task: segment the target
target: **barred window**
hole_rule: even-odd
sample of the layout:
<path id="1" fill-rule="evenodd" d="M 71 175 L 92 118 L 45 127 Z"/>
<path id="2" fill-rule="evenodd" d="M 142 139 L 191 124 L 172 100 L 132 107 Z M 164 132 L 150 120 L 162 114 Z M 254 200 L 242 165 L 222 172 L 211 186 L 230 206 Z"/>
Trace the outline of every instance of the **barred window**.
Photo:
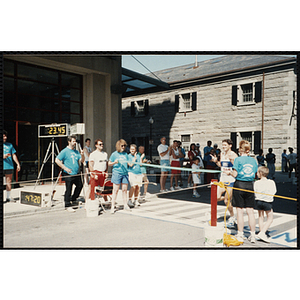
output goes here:
<path id="1" fill-rule="evenodd" d="M 241 86 L 243 95 L 242 94 L 243 98 L 243 102 L 253 102 L 253 84 L 246 84 Z"/>

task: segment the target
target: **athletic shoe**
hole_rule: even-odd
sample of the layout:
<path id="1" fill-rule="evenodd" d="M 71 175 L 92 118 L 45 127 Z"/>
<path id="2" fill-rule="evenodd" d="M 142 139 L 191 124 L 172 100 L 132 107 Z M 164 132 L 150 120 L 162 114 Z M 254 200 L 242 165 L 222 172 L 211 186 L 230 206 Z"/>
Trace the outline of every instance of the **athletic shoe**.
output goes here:
<path id="1" fill-rule="evenodd" d="M 160 190 L 160 193 L 164 193 L 166 191 L 164 190 Z"/>
<path id="2" fill-rule="evenodd" d="M 248 241 L 252 243 L 256 243 L 256 241 L 255 236 L 251 234 L 248 238 Z"/>
<path id="3" fill-rule="evenodd" d="M 175 190 L 174 187 L 170 187 L 170 191 L 174 191 Z"/>
<path id="4" fill-rule="evenodd" d="M 168 192 L 170 190 L 166 189 L 162 192 Z"/>
<path id="5" fill-rule="evenodd" d="M 238 234 L 234 237 L 240 242 L 244 242 L 244 235 L 240 235 Z"/>
<path id="6" fill-rule="evenodd" d="M 270 243 L 270 238 L 266 237 L 268 236 L 262 232 L 258 232 L 260 233 L 256 235 L 256 239 L 257 238 L 265 242 Z"/>
<path id="7" fill-rule="evenodd" d="M 234 217 L 230 217 L 226 223 L 227 227 L 234 227 L 237 222 L 236 223 L 236 218 Z"/>
<path id="8" fill-rule="evenodd" d="M 192 197 L 197 198 L 201 197 L 197 192 L 195 194 L 194 192 Z"/>
<path id="9" fill-rule="evenodd" d="M 179 186 L 175 187 L 175 190 L 179 190 L 183 189 Z"/>
<path id="10" fill-rule="evenodd" d="M 76 210 L 71 207 L 67 207 L 66 211 L 67 210 L 69 212 L 75 212 Z"/>
<path id="11" fill-rule="evenodd" d="M 131 200 L 129 200 L 127 204 L 129 208 L 133 208 L 135 206 L 134 202 L 133 204 Z"/>

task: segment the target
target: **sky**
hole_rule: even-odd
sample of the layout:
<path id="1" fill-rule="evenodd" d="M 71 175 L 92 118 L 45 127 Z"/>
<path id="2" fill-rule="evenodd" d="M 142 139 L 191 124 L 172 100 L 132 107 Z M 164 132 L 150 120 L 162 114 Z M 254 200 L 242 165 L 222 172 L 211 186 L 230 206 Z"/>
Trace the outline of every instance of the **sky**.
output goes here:
<path id="1" fill-rule="evenodd" d="M 196 55 L 122 55 L 122 67 L 129 69 L 133 71 L 143 74 L 149 73 L 149 72 L 144 66 L 146 66 L 151 72 L 153 72 L 169 68 L 195 63 L 196 59 Z M 198 62 L 211 59 L 222 56 L 224 55 L 197 55 L 197 60 Z M 136 59 L 137 59 L 144 65 L 143 67 Z"/>
<path id="2" fill-rule="evenodd" d="M 196 55 L 169 55 L 122 55 L 122 67 L 126 68 L 130 70 L 135 71 L 142 74 L 146 74 L 148 73 L 166 69 L 184 65 L 189 64 L 195 63 L 196 59 Z M 225 56 L 223 55 L 197 55 L 197 60 L 198 62 L 211 59 L 218 57 Z M 296 56 L 294 55 L 283 55 L 286 56 Z"/>

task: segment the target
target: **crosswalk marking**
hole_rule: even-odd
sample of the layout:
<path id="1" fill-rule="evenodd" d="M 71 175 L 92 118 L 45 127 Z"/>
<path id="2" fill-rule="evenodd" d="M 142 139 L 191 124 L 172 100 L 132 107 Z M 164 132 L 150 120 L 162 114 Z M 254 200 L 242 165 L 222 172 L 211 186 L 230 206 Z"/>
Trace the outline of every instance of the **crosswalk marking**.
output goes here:
<path id="1" fill-rule="evenodd" d="M 211 208 L 210 204 L 195 202 L 189 202 L 182 200 L 178 200 L 153 197 L 137 208 L 132 209 L 130 212 L 123 212 L 125 213 L 129 213 L 133 215 L 171 222 L 179 223 L 191 226 L 198 227 L 203 229 L 207 221 L 207 213 L 210 214 Z M 296 231 L 297 221 L 296 216 L 287 214 L 274 213 L 274 219 L 269 230 L 271 233 L 271 242 L 282 246 L 293 247 L 297 247 L 297 229 Z M 218 220 L 223 219 L 220 223 L 224 223 L 224 215 L 226 208 L 225 206 L 218 205 L 217 210 L 217 216 Z M 246 213 L 244 215 L 244 225 L 246 229 L 248 226 L 248 217 Z M 258 213 L 255 209 L 256 229 L 258 229 Z"/>

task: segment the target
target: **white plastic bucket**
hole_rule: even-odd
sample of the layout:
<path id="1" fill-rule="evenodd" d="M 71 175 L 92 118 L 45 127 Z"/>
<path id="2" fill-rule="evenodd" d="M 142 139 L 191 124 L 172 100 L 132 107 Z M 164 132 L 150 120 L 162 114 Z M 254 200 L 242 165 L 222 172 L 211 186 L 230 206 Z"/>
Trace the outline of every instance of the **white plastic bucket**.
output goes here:
<path id="1" fill-rule="evenodd" d="M 86 205 L 87 203 L 86 208 L 86 216 L 89 217 L 97 217 L 99 213 L 99 200 L 97 199 L 94 200 L 88 199 Z"/>
<path id="2" fill-rule="evenodd" d="M 211 226 L 208 224 L 206 224 L 204 228 L 205 232 L 205 246 L 210 247 L 223 247 L 223 242 L 224 228 L 223 224 L 217 224 L 217 226 Z"/>

